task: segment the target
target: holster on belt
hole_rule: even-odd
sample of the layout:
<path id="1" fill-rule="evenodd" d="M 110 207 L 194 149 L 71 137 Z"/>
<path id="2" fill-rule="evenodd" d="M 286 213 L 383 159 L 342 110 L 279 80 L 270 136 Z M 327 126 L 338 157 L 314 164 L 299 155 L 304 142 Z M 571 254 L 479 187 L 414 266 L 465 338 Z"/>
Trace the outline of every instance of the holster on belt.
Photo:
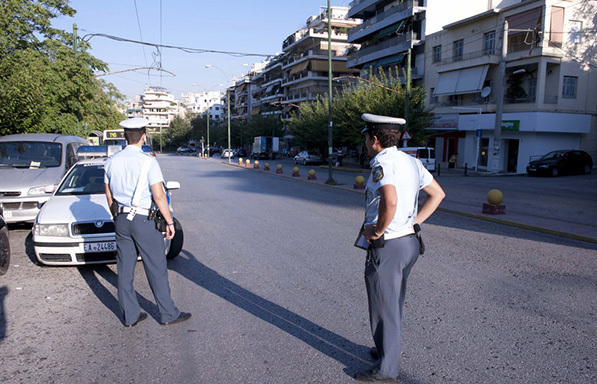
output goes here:
<path id="1" fill-rule="evenodd" d="M 420 224 L 414 224 L 413 228 L 415 232 L 415 235 L 419 243 L 420 249 L 419 255 L 423 255 L 425 251 L 425 246 L 420 233 L 421 229 L 419 225 Z"/>
<path id="2" fill-rule="evenodd" d="M 118 203 L 114 200 L 113 200 L 111 205 L 110 206 L 110 211 L 112 215 L 113 219 L 114 219 L 117 217 L 119 209 Z"/>

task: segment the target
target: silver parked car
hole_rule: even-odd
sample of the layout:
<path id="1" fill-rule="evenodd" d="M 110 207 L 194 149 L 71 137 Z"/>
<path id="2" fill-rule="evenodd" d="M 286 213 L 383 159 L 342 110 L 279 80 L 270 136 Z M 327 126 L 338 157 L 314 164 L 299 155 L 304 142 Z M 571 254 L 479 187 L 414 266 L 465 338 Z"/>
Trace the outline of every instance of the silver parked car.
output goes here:
<path id="1" fill-rule="evenodd" d="M 20 134 L 0 137 L 0 201 L 4 208 L 4 218 L 7 223 L 26 222 L 34 222 L 39 210 L 39 206 L 47 201 L 68 169 L 77 162 L 76 152 L 79 146 L 84 145 L 88 142 L 81 137 L 56 134 Z"/>
<path id="2" fill-rule="evenodd" d="M 305 165 L 309 163 L 322 163 L 322 157 L 319 153 L 312 151 L 300 151 L 294 158 L 294 163 L 297 164 L 301 163 L 301 164 Z"/>

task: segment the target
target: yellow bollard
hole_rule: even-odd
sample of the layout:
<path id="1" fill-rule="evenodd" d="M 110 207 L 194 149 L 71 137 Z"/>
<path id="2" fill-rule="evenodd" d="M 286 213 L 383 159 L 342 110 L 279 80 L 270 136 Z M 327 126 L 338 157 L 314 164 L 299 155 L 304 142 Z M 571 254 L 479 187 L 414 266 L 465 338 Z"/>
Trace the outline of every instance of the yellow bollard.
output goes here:
<path id="1" fill-rule="evenodd" d="M 264 166 L 264 171 L 268 171 L 270 170 L 269 165 L 269 163 L 265 163 Z"/>
<path id="2" fill-rule="evenodd" d="M 275 167 L 277 168 L 276 173 L 282 174 L 283 172 L 282 168 L 283 168 L 281 164 L 279 164 Z"/>
<path id="3" fill-rule="evenodd" d="M 494 215 L 501 214 L 505 214 L 505 205 L 499 205 L 503 200 L 503 193 L 499 190 L 493 189 L 488 192 L 487 197 L 487 201 L 491 204 L 483 203 L 482 212 L 488 214 Z"/>
<path id="4" fill-rule="evenodd" d="M 299 168 L 298 167 L 294 167 L 293 170 L 292 176 L 294 177 L 298 177 L 300 176 L 299 172 Z"/>
<path id="5" fill-rule="evenodd" d="M 316 174 L 315 170 L 311 169 L 310 171 L 309 169 L 308 176 L 308 180 L 317 180 L 316 176 L 314 175 Z"/>
<path id="6" fill-rule="evenodd" d="M 365 179 L 363 176 L 360 175 L 355 178 L 354 190 L 355 189 L 365 189 L 366 187 L 365 183 L 364 185 Z"/>
<path id="7" fill-rule="evenodd" d="M 241 158 L 239 158 L 238 163 L 239 166 L 243 166 L 243 159 Z"/>
<path id="8" fill-rule="evenodd" d="M 245 163 L 246 163 L 246 167 L 250 167 L 250 162 L 251 164 L 250 159 L 247 159 Z"/>
<path id="9" fill-rule="evenodd" d="M 259 162 L 260 161 L 256 160 L 255 159 L 254 166 L 253 165 L 254 169 L 259 169 Z"/>

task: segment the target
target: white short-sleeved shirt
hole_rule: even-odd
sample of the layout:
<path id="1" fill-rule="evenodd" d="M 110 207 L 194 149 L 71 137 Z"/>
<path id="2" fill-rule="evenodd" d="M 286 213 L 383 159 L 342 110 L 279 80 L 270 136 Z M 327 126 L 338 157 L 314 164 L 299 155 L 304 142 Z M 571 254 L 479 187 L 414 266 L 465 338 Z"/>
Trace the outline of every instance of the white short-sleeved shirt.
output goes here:
<path id="1" fill-rule="evenodd" d="M 366 190 L 366 212 L 365 225 L 377 224 L 380 195 L 379 190 L 384 185 L 395 185 L 397 196 L 397 207 L 395 215 L 383 236 L 387 239 L 392 239 L 414 233 L 413 226 L 417 211 L 417 198 L 419 190 L 427 186 L 433 181 L 433 177 L 424 166 L 421 161 L 399 150 L 395 146 L 381 150 L 371 161 L 371 171 Z"/>
<path id="2" fill-rule="evenodd" d="M 147 184 L 140 189 L 141 197 L 138 207 L 144 209 L 150 209 L 152 201 L 151 185 L 165 181 L 158 163 L 155 157 L 143 152 L 141 148 L 133 145 L 128 145 L 123 150 L 118 152 L 108 159 L 105 166 L 104 183 L 109 184 L 114 200 L 121 206 L 132 207 L 132 201 L 136 186 L 142 170 L 144 161 L 149 157 L 151 160 L 147 180 Z"/>

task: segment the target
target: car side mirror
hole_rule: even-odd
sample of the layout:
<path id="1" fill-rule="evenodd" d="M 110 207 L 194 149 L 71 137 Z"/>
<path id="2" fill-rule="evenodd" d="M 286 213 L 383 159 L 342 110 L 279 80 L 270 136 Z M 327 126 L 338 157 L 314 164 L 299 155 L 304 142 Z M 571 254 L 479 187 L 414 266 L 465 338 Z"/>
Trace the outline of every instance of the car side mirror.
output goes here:
<path id="1" fill-rule="evenodd" d="M 175 181 L 168 181 L 166 184 L 166 190 L 175 190 L 180 189 L 180 183 Z"/>

